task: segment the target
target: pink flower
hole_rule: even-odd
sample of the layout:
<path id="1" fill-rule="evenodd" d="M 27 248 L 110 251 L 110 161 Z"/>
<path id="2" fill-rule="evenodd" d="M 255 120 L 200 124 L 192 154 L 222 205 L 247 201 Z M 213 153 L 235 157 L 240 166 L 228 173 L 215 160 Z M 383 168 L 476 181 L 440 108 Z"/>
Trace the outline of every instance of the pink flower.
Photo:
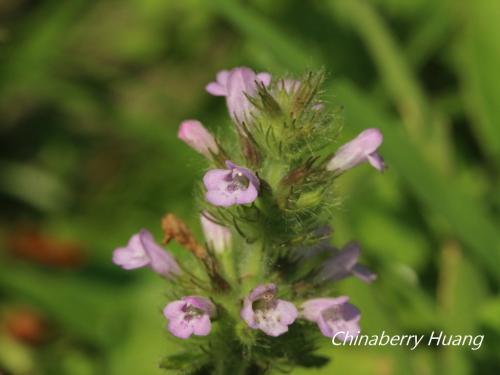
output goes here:
<path id="1" fill-rule="evenodd" d="M 169 320 L 168 329 L 173 335 L 179 338 L 186 339 L 193 335 L 204 336 L 208 335 L 211 330 L 211 323 L 210 318 L 215 317 L 215 307 L 211 301 L 206 298 L 198 296 L 186 296 L 180 300 L 174 301 L 168 304 L 163 311 L 164 316 Z"/>
<path id="2" fill-rule="evenodd" d="M 340 147 L 334 156 L 329 162 L 327 166 L 327 170 L 332 171 L 344 171 L 354 167 L 364 162 L 368 162 L 375 168 L 380 171 L 383 171 L 384 167 L 384 163 L 382 157 L 376 152 L 384 139 L 379 129 L 371 128 L 363 131 L 354 139 Z"/>
<path id="3" fill-rule="evenodd" d="M 227 207 L 233 205 L 247 204 L 256 200 L 259 192 L 260 182 L 254 173 L 247 169 L 236 165 L 229 161 L 225 161 L 228 169 L 213 169 L 208 171 L 203 178 L 203 182 L 207 190 L 206 195 L 207 201 L 217 206 Z"/>
<path id="4" fill-rule="evenodd" d="M 296 307 L 290 302 L 276 298 L 277 289 L 274 284 L 268 284 L 266 285 L 260 285 L 253 289 L 245 299 L 243 308 L 240 314 L 243 320 L 253 329 L 259 329 L 269 336 L 280 336 L 288 331 L 288 326 L 292 324 L 296 319 L 298 315 Z"/>
<path id="5" fill-rule="evenodd" d="M 257 95 L 257 82 L 261 83 L 265 86 L 269 85 L 271 81 L 271 75 L 268 73 L 261 73 L 257 74 L 249 68 L 245 67 L 238 67 L 229 71 L 225 70 L 219 72 L 216 77 L 216 81 L 209 83 L 206 87 L 207 92 L 215 96 L 225 96 L 227 106 L 229 113 L 233 120 L 237 122 L 248 121 L 253 107 L 247 96 L 251 97 Z"/>
<path id="6" fill-rule="evenodd" d="M 115 249 L 113 253 L 113 263 L 120 266 L 124 269 L 129 270 L 145 267 L 149 267 L 159 274 L 165 277 L 172 277 L 181 273 L 180 269 L 174 258 L 169 252 L 164 250 L 155 242 L 153 237 L 149 231 L 143 229 L 138 233 L 133 235 L 129 241 L 127 246 Z"/>
<path id="7" fill-rule="evenodd" d="M 349 298 L 345 295 L 337 298 L 321 298 L 308 300 L 302 305 L 304 318 L 317 324 L 320 330 L 324 336 L 331 338 L 335 337 L 341 340 L 349 339 L 358 335 L 360 331 L 359 321 L 361 316 L 359 310 L 353 305 L 348 302 Z"/>
<path id="8" fill-rule="evenodd" d="M 219 152 L 217 144 L 213 136 L 207 130 L 200 121 L 194 120 L 185 120 L 180 125 L 178 133 L 178 138 L 182 140 L 196 151 L 203 155 L 209 159 L 213 159 L 211 157 Z"/>
<path id="9" fill-rule="evenodd" d="M 215 252 L 220 253 L 227 249 L 231 248 L 231 232 L 228 228 L 217 223 L 216 221 L 208 212 L 204 211 L 200 216 L 200 220 L 202 225 L 202 229 L 207 243 Z"/>

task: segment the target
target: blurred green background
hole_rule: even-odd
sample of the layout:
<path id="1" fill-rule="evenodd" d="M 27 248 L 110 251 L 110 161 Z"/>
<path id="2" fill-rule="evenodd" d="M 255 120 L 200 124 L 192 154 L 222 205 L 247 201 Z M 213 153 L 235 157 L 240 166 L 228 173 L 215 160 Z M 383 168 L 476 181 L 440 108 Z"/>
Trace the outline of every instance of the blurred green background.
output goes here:
<path id="1" fill-rule="evenodd" d="M 296 370 L 293 374 L 330 373 L 379 374 L 498 374 L 500 370 L 500 75 L 500 2 L 493 0 L 460 1 L 452 0 L 245 0 L 102 0 L 0 0 L 0 374 L 122 374 L 161 375 L 158 364 L 163 356 L 175 350 L 175 341 L 169 340 L 160 310 L 165 303 L 163 281 L 144 270 L 127 273 L 111 264 L 111 252 L 143 226 L 160 235 L 160 218 L 165 211 L 175 212 L 199 231 L 193 190 L 203 173 L 204 160 L 176 138 L 177 125 L 185 118 L 198 118 L 217 134 L 230 124 L 223 99 L 211 97 L 203 89 L 218 70 L 243 65 L 280 76 L 325 66 L 330 76 L 324 87 L 326 100 L 345 107 L 345 128 L 339 144 L 366 127 L 381 127 L 386 138 L 381 150 L 390 168 L 381 176 L 368 167 L 357 168 L 339 180 L 338 190 L 343 202 L 333 221 L 337 246 L 355 237 L 362 244 L 364 261 L 379 273 L 379 280 L 371 286 L 350 279 L 339 283 L 339 293 L 347 293 L 362 312 L 364 333 L 425 334 L 441 329 L 449 333 L 486 335 L 481 349 L 420 346 L 415 352 L 403 347 L 333 348 L 327 339 L 319 351 L 333 359 L 323 370 Z"/>

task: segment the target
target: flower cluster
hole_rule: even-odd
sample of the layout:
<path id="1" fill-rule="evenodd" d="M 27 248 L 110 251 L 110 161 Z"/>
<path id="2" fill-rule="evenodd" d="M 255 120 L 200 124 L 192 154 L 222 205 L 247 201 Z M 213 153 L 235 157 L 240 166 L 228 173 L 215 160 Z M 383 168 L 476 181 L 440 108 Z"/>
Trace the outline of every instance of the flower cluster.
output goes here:
<path id="1" fill-rule="evenodd" d="M 331 245 L 330 209 L 334 200 L 333 183 L 344 172 L 363 163 L 368 163 L 380 172 L 386 168 L 378 150 L 383 138 L 378 129 L 367 129 L 332 153 L 327 153 L 334 143 L 337 132 L 337 116 L 333 116 L 318 96 L 324 73 L 308 74 L 301 80 L 287 79 L 273 79 L 269 73 L 257 73 L 245 67 L 219 72 L 215 80 L 206 86 L 207 93 L 216 96 L 224 96 L 230 117 L 235 126 L 221 138 L 215 137 L 199 120 L 187 120 L 181 123 L 177 137 L 205 157 L 210 166 L 203 178 L 200 218 L 204 239 L 202 244 L 183 221 L 169 213 L 162 219 L 163 245 L 175 242 L 193 255 L 187 262 L 177 262 L 172 253 L 155 242 L 151 233 L 144 229 L 132 236 L 127 246 L 114 250 L 113 262 L 126 270 L 148 267 L 169 281 L 171 298 L 163 311 L 170 333 L 177 338 L 186 339 L 192 336 L 208 336 L 203 340 L 211 340 L 209 347 L 240 353 L 248 353 L 248 347 L 261 345 L 261 339 L 295 334 L 304 339 L 304 346 L 287 356 L 299 358 L 310 346 L 310 322 L 317 325 L 321 334 L 330 338 L 356 337 L 360 330 L 360 311 L 350 303 L 347 296 L 331 296 L 333 283 L 353 275 L 367 283 L 376 280 L 376 274 L 358 262 L 361 252 L 358 244 L 352 241 L 340 250 Z M 277 358 L 283 358 L 283 352 L 254 350 L 259 357 L 246 356 L 246 368 L 256 370 L 270 367 Z M 212 363 L 220 356 L 207 356 L 206 350 L 186 350 L 186 355 L 202 368 L 209 370 L 224 365 Z M 176 362 L 167 359 L 163 367 L 181 366 Z"/>

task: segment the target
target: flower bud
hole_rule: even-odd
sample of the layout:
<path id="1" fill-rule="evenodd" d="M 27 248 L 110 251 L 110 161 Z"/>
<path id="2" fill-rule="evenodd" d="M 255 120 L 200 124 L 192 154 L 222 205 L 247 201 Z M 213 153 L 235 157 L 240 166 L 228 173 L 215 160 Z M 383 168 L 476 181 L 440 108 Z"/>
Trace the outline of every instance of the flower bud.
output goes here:
<path id="1" fill-rule="evenodd" d="M 212 134 L 207 131 L 200 121 L 194 120 L 186 120 L 181 123 L 178 133 L 178 138 L 182 140 L 196 151 L 203 155 L 209 159 L 212 159 L 212 155 L 216 155 L 219 151 L 217 144 Z"/>
<path id="2" fill-rule="evenodd" d="M 229 229 L 217 223 L 215 220 L 208 212 L 204 211 L 200 216 L 200 220 L 202 225 L 202 229 L 207 243 L 216 253 L 221 253 L 231 247 L 231 233 Z"/>

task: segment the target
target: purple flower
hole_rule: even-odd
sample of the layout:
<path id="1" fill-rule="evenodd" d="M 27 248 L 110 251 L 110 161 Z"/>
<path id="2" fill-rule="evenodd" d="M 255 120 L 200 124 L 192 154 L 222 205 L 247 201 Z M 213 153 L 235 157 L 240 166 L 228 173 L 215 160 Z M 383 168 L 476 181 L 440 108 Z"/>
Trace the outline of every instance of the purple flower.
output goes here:
<path id="1" fill-rule="evenodd" d="M 363 131 L 354 139 L 340 147 L 334 156 L 329 162 L 327 166 L 327 170 L 332 171 L 344 171 L 354 167 L 363 162 L 368 162 L 375 168 L 380 171 L 383 171 L 384 167 L 384 163 L 382 157 L 376 152 L 383 140 L 383 137 L 380 131 L 374 128 L 370 128 Z"/>
<path id="2" fill-rule="evenodd" d="M 226 161 L 227 169 L 213 169 L 208 171 L 205 175 L 203 179 L 204 184 L 207 190 L 206 195 L 206 199 L 214 205 L 226 207 L 237 204 L 247 204 L 256 200 L 259 192 L 260 182 L 254 173 L 247 169 L 236 165 L 230 161 Z"/>
<path id="3" fill-rule="evenodd" d="M 209 83 L 206 87 L 207 92 L 216 96 L 225 96 L 228 109 L 230 115 L 234 121 L 239 122 L 247 120 L 253 107 L 247 96 L 251 97 L 257 95 L 257 82 L 261 83 L 265 86 L 269 85 L 271 81 L 271 75 L 265 72 L 257 74 L 249 68 L 245 67 L 239 67 L 228 71 L 224 70 L 219 72 L 216 77 L 216 81 Z"/>
<path id="4" fill-rule="evenodd" d="M 211 331 L 211 323 L 210 318 L 215 317 L 215 307 L 211 301 L 206 298 L 198 296 L 187 296 L 179 300 L 171 302 L 164 308 L 163 313 L 165 317 L 169 320 L 168 329 L 173 335 L 179 338 L 186 339 L 192 335 L 205 336 Z"/>
<path id="5" fill-rule="evenodd" d="M 148 266 L 157 273 L 165 277 L 172 277 L 181 273 L 181 271 L 173 256 L 158 245 L 149 231 L 141 228 L 141 231 L 131 237 L 126 247 L 121 247 L 114 250 L 113 255 L 113 263 L 120 266 L 124 269 L 129 270 Z"/>
<path id="6" fill-rule="evenodd" d="M 227 249 L 231 248 L 231 233 L 228 228 L 217 223 L 215 219 L 206 211 L 203 211 L 200 217 L 200 220 L 202 225 L 202 229 L 207 243 L 215 252 L 220 253 Z"/>
<path id="7" fill-rule="evenodd" d="M 348 302 L 349 298 L 345 295 L 337 298 L 321 298 L 308 300 L 302 304 L 304 318 L 317 324 L 320 330 L 324 336 L 332 338 L 334 337 L 342 341 L 346 340 L 350 340 L 358 335 L 360 331 L 359 321 L 360 319 L 360 312 L 356 307 Z"/>
<path id="8" fill-rule="evenodd" d="M 288 326 L 294 322 L 298 315 L 296 307 L 290 302 L 278 299 L 276 297 L 277 287 L 273 284 L 260 285 L 253 289 L 245 299 L 243 308 L 240 314 L 243 320 L 253 329 L 259 329 L 269 336 L 279 336 L 288 331 Z"/>
<path id="9" fill-rule="evenodd" d="M 212 154 L 217 154 L 219 150 L 215 140 L 213 136 L 207 130 L 200 121 L 194 120 L 186 120 L 181 123 L 178 133 L 178 138 L 182 140 L 196 151 L 208 158 L 212 160 Z"/>
<path id="10" fill-rule="evenodd" d="M 365 266 L 357 263 L 361 252 L 359 245 L 355 242 L 351 242 L 345 246 L 341 251 L 339 251 L 329 246 L 334 252 L 334 255 L 330 258 L 326 260 L 318 276 L 318 281 L 336 281 L 347 277 L 353 275 L 365 282 L 370 283 L 374 281 L 377 277 L 377 275 Z"/>

